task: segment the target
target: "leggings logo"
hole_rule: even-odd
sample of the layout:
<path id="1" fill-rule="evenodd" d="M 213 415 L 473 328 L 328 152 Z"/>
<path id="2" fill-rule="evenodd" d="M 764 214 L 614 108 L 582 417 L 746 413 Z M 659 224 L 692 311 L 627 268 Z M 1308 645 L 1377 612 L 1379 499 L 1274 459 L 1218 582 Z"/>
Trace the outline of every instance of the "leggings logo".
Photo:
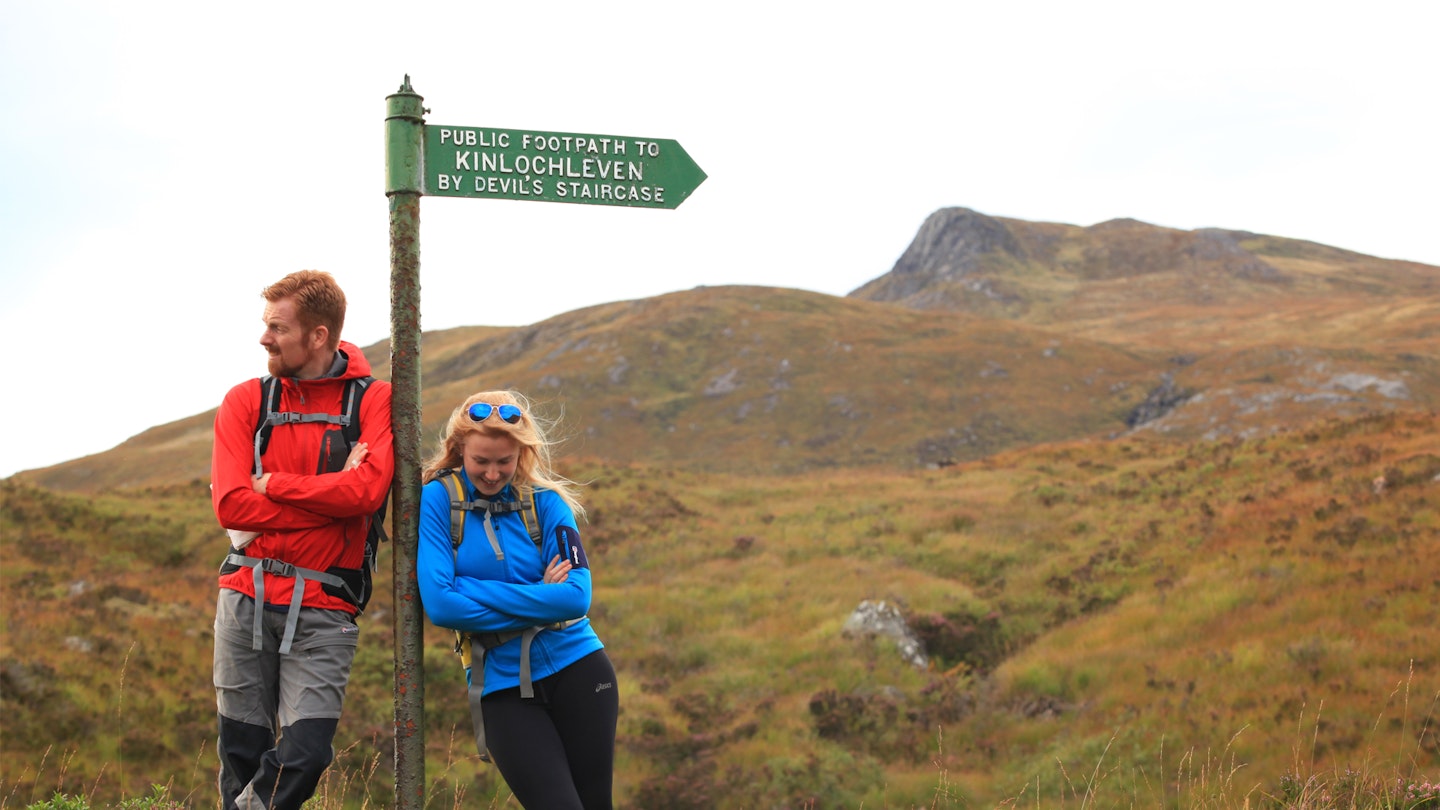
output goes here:
<path id="1" fill-rule="evenodd" d="M 595 688 L 595 692 L 598 693 L 604 690 L 613 688 L 613 682 L 598 683 Z"/>

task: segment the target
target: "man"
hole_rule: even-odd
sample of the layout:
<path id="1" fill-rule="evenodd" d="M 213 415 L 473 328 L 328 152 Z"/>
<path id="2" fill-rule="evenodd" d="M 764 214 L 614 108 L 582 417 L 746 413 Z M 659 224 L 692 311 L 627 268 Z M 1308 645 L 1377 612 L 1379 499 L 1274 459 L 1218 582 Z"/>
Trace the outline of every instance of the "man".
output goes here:
<path id="1" fill-rule="evenodd" d="M 389 383 L 369 380 L 370 364 L 355 345 L 340 341 L 346 306 L 344 294 L 329 273 L 299 270 L 265 289 L 261 344 L 269 354 L 268 370 L 280 388 L 271 411 L 284 414 L 263 442 L 256 432 L 261 413 L 262 382 L 255 378 L 231 388 L 216 414 L 212 463 L 212 501 L 218 519 L 237 541 L 220 573 L 214 641 L 214 680 L 219 718 L 220 789 L 224 809 L 298 808 L 310 797 L 333 758 L 332 744 L 359 635 L 355 619 L 367 585 L 366 542 L 373 516 L 389 494 L 394 467 Z M 357 409 L 360 437 L 354 448 L 348 447 L 339 422 L 347 410 L 341 399 L 363 386 Z"/>

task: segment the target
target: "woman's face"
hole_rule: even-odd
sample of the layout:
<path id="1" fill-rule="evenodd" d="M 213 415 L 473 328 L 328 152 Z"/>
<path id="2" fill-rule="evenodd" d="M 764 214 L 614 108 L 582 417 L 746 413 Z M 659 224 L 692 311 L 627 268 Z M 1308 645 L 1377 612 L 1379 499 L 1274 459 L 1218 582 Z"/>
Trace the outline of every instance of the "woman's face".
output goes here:
<path id="1" fill-rule="evenodd" d="M 471 433 L 465 440 L 462 450 L 462 459 L 465 472 L 472 484 L 487 498 L 497 495 L 510 481 L 515 473 L 520 447 L 519 443 L 508 435 L 488 435 L 481 433 Z"/>

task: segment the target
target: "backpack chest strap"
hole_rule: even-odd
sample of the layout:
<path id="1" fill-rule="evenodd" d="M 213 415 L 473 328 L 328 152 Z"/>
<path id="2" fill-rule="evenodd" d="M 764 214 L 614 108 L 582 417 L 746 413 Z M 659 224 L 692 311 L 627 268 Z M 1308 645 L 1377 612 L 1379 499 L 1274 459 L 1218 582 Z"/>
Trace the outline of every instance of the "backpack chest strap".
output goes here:
<path id="1" fill-rule="evenodd" d="M 340 427 L 345 436 L 347 444 L 353 446 L 359 439 L 358 416 L 352 417 L 357 412 L 360 399 L 373 379 L 369 377 L 346 379 L 342 399 L 343 412 L 339 414 L 286 412 L 278 411 L 283 385 L 280 379 L 268 375 L 260 380 L 261 392 L 261 406 L 254 441 L 254 475 L 258 477 L 264 473 L 261 458 L 268 445 L 270 435 L 275 425 L 324 422 Z"/>
<path id="2" fill-rule="evenodd" d="M 496 534 L 491 516 L 523 512 L 527 505 L 520 501 L 495 501 L 479 498 L 467 499 L 451 498 L 452 514 L 458 514 L 463 522 L 464 512 L 478 511 L 483 513 L 482 523 L 487 539 L 491 546 L 497 561 L 503 561 L 506 557 Z"/>
<path id="3" fill-rule="evenodd" d="M 266 423 L 271 425 L 297 423 L 326 422 L 343 426 L 348 426 L 352 420 L 348 414 L 337 414 L 289 412 L 272 412 L 266 415 Z"/>
<path id="4" fill-rule="evenodd" d="M 493 501 L 481 498 L 475 498 L 468 500 L 452 500 L 452 509 L 459 509 L 465 511 L 483 511 L 489 514 L 505 514 L 522 511 L 527 507 L 519 501 Z"/>

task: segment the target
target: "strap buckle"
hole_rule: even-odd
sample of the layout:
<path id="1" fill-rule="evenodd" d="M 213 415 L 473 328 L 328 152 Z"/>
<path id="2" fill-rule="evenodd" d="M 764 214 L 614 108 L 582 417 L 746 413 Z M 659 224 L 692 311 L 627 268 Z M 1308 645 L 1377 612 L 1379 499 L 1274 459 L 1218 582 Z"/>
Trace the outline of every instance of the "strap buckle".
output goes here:
<path id="1" fill-rule="evenodd" d="M 261 561 L 260 566 L 265 572 L 284 577 L 289 577 L 293 578 L 296 574 L 296 570 L 295 565 L 272 558 L 266 558 Z"/>

